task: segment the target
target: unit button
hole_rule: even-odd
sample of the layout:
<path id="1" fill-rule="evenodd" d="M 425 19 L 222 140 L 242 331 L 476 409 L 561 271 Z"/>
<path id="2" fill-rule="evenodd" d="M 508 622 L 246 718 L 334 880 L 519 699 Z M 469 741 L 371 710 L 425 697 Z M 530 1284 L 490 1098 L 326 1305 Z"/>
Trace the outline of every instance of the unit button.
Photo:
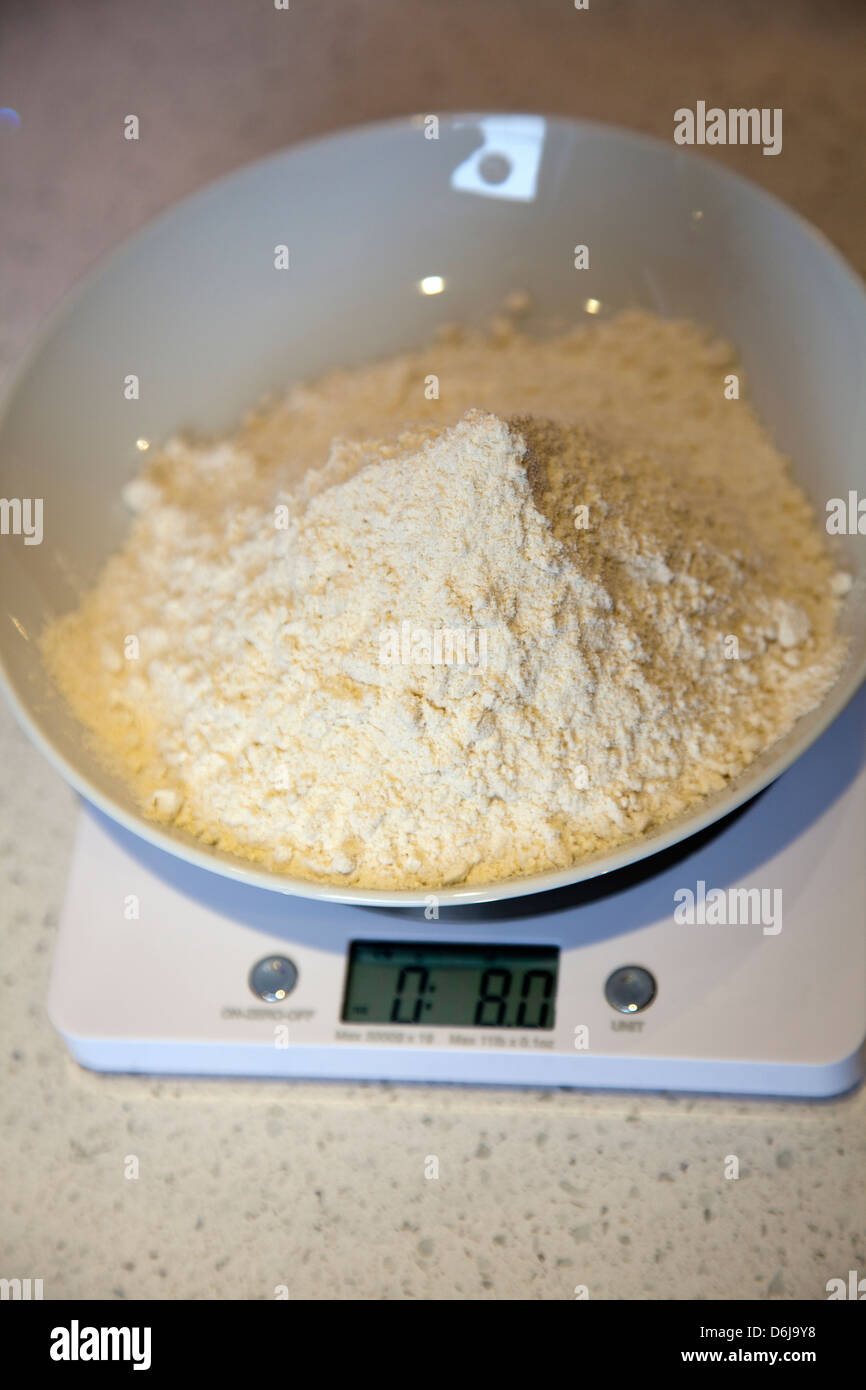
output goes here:
<path id="1" fill-rule="evenodd" d="M 657 990 L 656 981 L 651 973 L 643 967 L 635 966 L 626 966 L 615 970 L 609 977 L 605 986 L 605 993 L 607 1000 L 612 1007 L 623 1013 L 635 1013 L 647 1007 L 654 1000 Z"/>
<path id="2" fill-rule="evenodd" d="M 297 983 L 298 973 L 294 963 L 288 958 L 277 956 L 268 956 L 259 961 L 252 969 L 249 976 L 249 984 L 253 993 L 267 1002 L 279 1002 L 285 999 Z"/>

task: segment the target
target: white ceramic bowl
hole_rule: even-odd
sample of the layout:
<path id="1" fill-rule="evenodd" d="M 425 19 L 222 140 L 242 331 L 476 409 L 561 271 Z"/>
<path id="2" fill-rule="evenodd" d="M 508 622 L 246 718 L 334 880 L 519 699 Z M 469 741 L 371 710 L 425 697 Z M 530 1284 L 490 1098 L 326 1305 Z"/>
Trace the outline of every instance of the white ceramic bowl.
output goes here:
<path id="1" fill-rule="evenodd" d="M 441 321 L 483 322 L 514 287 L 530 290 L 534 306 L 529 329 L 556 318 L 578 321 L 596 300 L 604 313 L 636 305 L 706 323 L 734 341 L 742 354 L 756 404 L 822 516 L 828 498 L 866 491 L 866 298 L 861 284 L 827 241 L 785 207 L 743 179 L 676 147 L 608 126 L 535 116 L 457 115 L 441 118 L 437 139 L 428 139 L 423 117 L 377 124 L 291 148 L 226 177 L 156 220 L 88 279 L 54 318 L 16 377 L 0 425 L 0 496 L 44 499 L 43 543 L 0 536 L 0 576 L 4 598 L 0 658 L 7 693 L 25 730 L 74 787 L 114 819 L 166 851 L 218 873 L 283 892 L 342 901 L 414 906 L 425 893 L 325 887 L 263 870 L 144 818 L 127 791 L 88 751 L 78 725 L 48 680 L 33 640 L 46 621 L 71 607 L 123 539 L 127 518 L 120 491 L 141 463 L 135 440 L 161 441 L 181 427 L 227 430 L 260 395 L 335 365 L 358 363 L 426 342 Z M 866 674 L 866 541 L 850 535 L 841 540 L 844 561 L 857 577 L 842 620 L 851 641 L 847 666 L 823 703 L 725 790 L 657 832 L 567 870 L 437 892 L 441 904 L 493 901 L 553 888 L 605 873 L 665 848 L 725 815 L 777 777 L 839 713 Z M 420 295 L 419 280 L 432 274 L 445 279 L 442 294 Z M 274 246 L 290 246 L 291 269 L 274 274 Z M 591 270 L 573 269 L 575 244 L 591 247 Z M 140 401 L 124 400 L 123 378 L 139 375 Z"/>

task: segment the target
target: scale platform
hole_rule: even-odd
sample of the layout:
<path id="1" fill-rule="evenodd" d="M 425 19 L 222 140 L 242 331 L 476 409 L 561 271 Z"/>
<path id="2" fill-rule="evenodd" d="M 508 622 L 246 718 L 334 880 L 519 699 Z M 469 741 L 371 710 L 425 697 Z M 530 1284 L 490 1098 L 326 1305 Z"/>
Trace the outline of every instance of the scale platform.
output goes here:
<path id="1" fill-rule="evenodd" d="M 771 787 L 723 822 L 650 860 L 569 889 L 483 906 L 443 909 L 435 919 L 422 909 L 378 909 L 309 900 L 254 888 L 186 864 L 124 830 L 88 806 L 83 806 L 48 998 L 49 1015 L 78 1063 L 99 1071 L 674 1090 L 816 1097 L 838 1094 L 862 1080 L 866 1054 L 866 687 L 820 740 Z"/>

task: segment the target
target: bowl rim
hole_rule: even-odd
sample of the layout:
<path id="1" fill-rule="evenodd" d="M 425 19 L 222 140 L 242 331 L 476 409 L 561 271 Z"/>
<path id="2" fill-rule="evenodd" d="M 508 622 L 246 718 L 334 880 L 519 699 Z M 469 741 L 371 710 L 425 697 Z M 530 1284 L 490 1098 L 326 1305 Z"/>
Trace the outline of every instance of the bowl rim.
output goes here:
<path id="1" fill-rule="evenodd" d="M 98 788 L 59 751 L 13 687 L 4 654 L 0 648 L 0 686 L 23 732 L 79 795 L 125 829 L 165 853 L 212 873 L 281 895 L 373 907 L 420 907 L 435 899 L 437 906 L 477 905 L 533 895 L 601 878 L 688 840 L 749 801 L 786 771 L 826 730 L 848 704 L 866 678 L 866 655 L 837 678 L 816 709 L 808 731 L 796 737 L 796 724 L 785 738 L 785 753 L 771 759 L 772 746 L 764 751 L 765 765 L 737 776 L 734 792 L 719 791 L 652 832 L 570 866 L 472 885 L 462 884 L 399 889 L 354 887 L 305 879 L 258 867 L 254 861 L 207 847 L 190 836 L 171 835 L 140 812 L 131 812 Z M 299 141 L 243 163 L 190 191 L 153 216 L 75 278 L 55 306 L 44 315 L 0 391 L 0 429 L 23 383 L 58 329 L 106 272 L 134 247 L 159 234 L 193 202 L 217 194 L 231 181 L 321 146 L 369 141 L 417 128 L 417 113 L 349 126 Z M 693 151 L 615 123 L 532 112 L 440 110 L 439 121 L 470 124 L 529 115 L 540 116 L 548 127 L 588 134 L 668 154 L 673 160 L 709 170 L 721 185 L 735 187 L 780 212 L 836 264 L 866 313 L 866 283 L 825 234 L 782 200 L 748 178 Z"/>

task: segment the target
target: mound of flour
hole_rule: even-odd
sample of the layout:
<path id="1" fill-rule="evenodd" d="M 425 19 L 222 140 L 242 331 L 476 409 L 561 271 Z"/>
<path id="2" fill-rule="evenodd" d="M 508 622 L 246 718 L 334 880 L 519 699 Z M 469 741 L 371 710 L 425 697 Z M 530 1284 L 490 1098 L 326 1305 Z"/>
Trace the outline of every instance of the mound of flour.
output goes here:
<path id="1" fill-rule="evenodd" d="M 567 864 L 654 828 L 726 783 L 822 697 L 844 654 L 833 629 L 841 589 L 813 514 L 745 403 L 724 401 L 721 384 L 729 353 L 687 327 L 630 315 L 589 338 L 573 335 L 539 348 L 501 331 L 498 344 L 454 336 L 433 354 L 441 380 L 456 382 L 446 408 L 406 398 L 426 365 L 422 355 L 330 377 L 251 421 L 234 441 L 214 447 L 175 440 L 125 495 L 136 516 L 128 543 L 78 609 L 49 627 L 42 644 L 51 671 L 105 758 L 132 783 L 145 810 L 225 849 L 300 876 L 382 888 L 476 882 Z M 614 408 L 609 371 L 619 354 L 619 396 Z M 524 413 L 500 412 L 506 396 Z M 546 378 L 536 351 L 555 369 Z"/>

